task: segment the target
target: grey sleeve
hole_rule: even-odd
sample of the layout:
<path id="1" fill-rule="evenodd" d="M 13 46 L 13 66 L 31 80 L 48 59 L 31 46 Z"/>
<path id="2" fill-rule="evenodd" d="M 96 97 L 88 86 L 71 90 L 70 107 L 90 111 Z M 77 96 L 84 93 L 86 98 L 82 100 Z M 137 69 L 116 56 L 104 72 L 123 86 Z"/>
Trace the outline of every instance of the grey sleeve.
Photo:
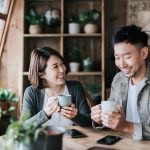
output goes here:
<path id="1" fill-rule="evenodd" d="M 35 93 L 34 89 L 32 87 L 28 87 L 25 91 L 24 95 L 23 106 L 21 114 L 22 117 L 25 113 L 30 112 L 31 115 L 29 119 L 25 121 L 27 122 L 24 123 L 33 123 L 31 122 L 36 121 L 38 125 L 42 125 L 44 123 L 48 120 L 48 118 L 44 110 L 42 108 L 41 111 L 38 112 L 37 106 L 38 102 L 37 104 L 37 98 L 38 98 Z"/>

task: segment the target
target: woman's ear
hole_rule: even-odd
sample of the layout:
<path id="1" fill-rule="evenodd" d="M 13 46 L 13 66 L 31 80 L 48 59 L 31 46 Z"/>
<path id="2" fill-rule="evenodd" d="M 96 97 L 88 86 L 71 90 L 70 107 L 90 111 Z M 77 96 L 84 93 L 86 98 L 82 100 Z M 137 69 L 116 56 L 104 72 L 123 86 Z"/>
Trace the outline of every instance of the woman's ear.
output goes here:
<path id="1" fill-rule="evenodd" d="M 39 72 L 39 76 L 40 78 L 44 78 L 44 73 L 43 72 Z"/>
<path id="2" fill-rule="evenodd" d="M 142 59 L 146 59 L 148 56 L 148 51 L 149 53 L 148 47 L 143 47 L 140 52 L 142 57 L 144 58 Z"/>

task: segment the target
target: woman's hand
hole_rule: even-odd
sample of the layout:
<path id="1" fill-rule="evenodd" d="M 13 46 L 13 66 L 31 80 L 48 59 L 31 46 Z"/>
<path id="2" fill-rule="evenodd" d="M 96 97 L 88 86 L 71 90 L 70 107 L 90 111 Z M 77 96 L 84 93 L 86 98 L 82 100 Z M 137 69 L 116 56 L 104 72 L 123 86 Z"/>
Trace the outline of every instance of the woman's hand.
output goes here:
<path id="1" fill-rule="evenodd" d="M 53 97 L 48 98 L 48 101 L 44 109 L 45 112 L 48 117 L 49 117 L 55 112 L 61 111 L 60 110 L 60 106 L 59 108 L 57 97 L 51 96 Z"/>
<path id="2" fill-rule="evenodd" d="M 95 121 L 96 123 L 101 124 L 101 112 L 102 114 L 101 108 L 101 104 L 100 106 L 99 104 L 91 108 L 91 119 Z"/>
<path id="3" fill-rule="evenodd" d="M 71 104 L 71 107 L 63 107 L 61 110 L 61 114 L 68 119 L 72 119 L 76 117 L 77 115 L 77 107 L 76 109 L 74 104 Z"/>

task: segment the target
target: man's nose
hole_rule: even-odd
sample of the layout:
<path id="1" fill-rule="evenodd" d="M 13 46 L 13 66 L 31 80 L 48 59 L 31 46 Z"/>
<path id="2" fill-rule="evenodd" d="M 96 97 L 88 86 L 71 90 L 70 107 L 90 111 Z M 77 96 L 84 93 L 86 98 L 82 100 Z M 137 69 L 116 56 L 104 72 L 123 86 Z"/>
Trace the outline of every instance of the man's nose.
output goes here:
<path id="1" fill-rule="evenodd" d="M 123 68 L 127 66 L 127 65 L 124 59 L 121 59 L 119 63 L 120 67 Z"/>

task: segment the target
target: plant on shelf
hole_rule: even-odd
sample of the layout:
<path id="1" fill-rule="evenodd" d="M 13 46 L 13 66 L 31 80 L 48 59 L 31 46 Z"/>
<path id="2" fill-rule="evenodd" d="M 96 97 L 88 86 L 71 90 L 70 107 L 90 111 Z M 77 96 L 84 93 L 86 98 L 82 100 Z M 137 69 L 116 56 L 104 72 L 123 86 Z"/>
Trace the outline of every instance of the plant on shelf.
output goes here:
<path id="1" fill-rule="evenodd" d="M 95 9 L 87 9 L 83 10 L 79 16 L 79 19 L 81 23 L 85 25 L 84 28 L 84 32 L 87 33 L 96 33 L 98 29 L 97 30 L 97 25 L 100 18 L 100 13 Z"/>
<path id="2" fill-rule="evenodd" d="M 93 67 L 93 62 L 91 58 L 90 57 L 86 57 L 88 58 L 83 59 L 83 71 L 92 71 Z"/>
<path id="3" fill-rule="evenodd" d="M 45 18 L 44 15 L 37 14 L 33 9 L 30 9 L 29 14 L 25 16 L 25 18 L 30 24 L 29 29 L 29 33 L 33 34 L 37 34 L 42 32 L 41 26 L 44 22 Z"/>
<path id="4" fill-rule="evenodd" d="M 80 28 L 79 17 L 76 15 L 71 15 L 68 20 L 69 23 L 68 28 L 69 26 L 68 32 L 72 34 L 73 32 L 73 34 L 78 33 L 80 33 Z"/>
<path id="5" fill-rule="evenodd" d="M 81 58 L 80 50 L 79 45 L 74 45 L 70 50 L 69 54 L 68 55 L 69 60 L 70 64 L 69 62 L 70 71 L 73 72 L 78 72 L 79 70 Z"/>
<path id="6" fill-rule="evenodd" d="M 19 121 L 16 121 L 9 125 L 9 126 L 7 129 L 6 135 L 5 139 L 7 139 L 5 146 L 6 148 L 13 147 L 14 149 L 23 150 L 23 149 L 28 150 L 39 150 L 44 149 L 42 150 L 57 149 L 61 149 L 62 139 L 63 133 L 65 132 L 65 128 L 61 127 L 43 126 L 41 127 L 37 125 L 36 121 L 34 121 L 30 123 L 25 123 L 25 121 L 29 118 L 30 114 L 29 112 L 25 114 L 24 114 Z"/>
<path id="7" fill-rule="evenodd" d="M 1 121 L 0 126 L 0 134 L 4 134 L 8 125 L 10 124 L 11 120 L 15 119 L 14 118 L 14 113 L 16 106 L 17 101 L 18 103 L 19 98 L 20 97 L 16 96 L 16 94 L 11 90 L 0 88 L 0 123 Z"/>

